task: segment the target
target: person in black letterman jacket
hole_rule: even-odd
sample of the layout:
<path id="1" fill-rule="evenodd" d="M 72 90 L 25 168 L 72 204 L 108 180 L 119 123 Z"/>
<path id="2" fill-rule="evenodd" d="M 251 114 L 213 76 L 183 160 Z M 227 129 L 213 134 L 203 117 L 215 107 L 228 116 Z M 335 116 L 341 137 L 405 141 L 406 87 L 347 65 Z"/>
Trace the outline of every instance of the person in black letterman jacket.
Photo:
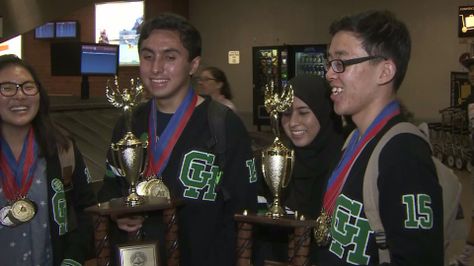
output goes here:
<path id="1" fill-rule="evenodd" d="M 334 103 L 334 109 L 337 114 L 350 116 L 356 127 L 355 134 L 350 137 L 350 141 L 342 156 L 339 164 L 333 171 L 329 179 L 323 201 L 323 209 L 320 216 L 325 225 L 319 227 L 320 233 L 329 228 L 329 239 L 320 239 L 319 244 L 326 247 L 319 250 L 317 265 L 379 265 L 380 261 L 377 243 L 364 211 L 363 190 L 363 180 L 369 158 L 375 146 L 386 131 L 396 124 L 405 120 L 400 110 L 400 105 L 396 98 L 396 93 L 404 78 L 410 56 L 411 44 L 409 32 L 404 23 L 400 21 L 389 11 L 368 11 L 351 16 L 347 16 L 333 22 L 330 27 L 331 41 L 329 46 L 326 78 L 332 88 L 331 98 Z M 383 147 L 380 153 L 378 185 L 380 218 L 385 229 L 385 243 L 389 253 L 390 265 L 444 265 L 443 214 L 442 190 L 439 184 L 429 145 L 422 139 L 412 134 L 401 134 L 396 136 Z M 330 221 L 326 222 L 326 217 L 331 217 Z"/>
<path id="2" fill-rule="evenodd" d="M 67 134 L 52 122 L 49 116 L 49 100 L 45 89 L 41 84 L 33 68 L 23 60 L 14 55 L 2 55 L 0 59 L 0 127 L 1 152 L 0 157 L 0 223 L 0 250 L 2 250 L 2 265 L 82 265 L 93 253 L 93 230 L 91 217 L 83 212 L 84 208 L 96 204 L 96 199 L 90 184 L 91 179 L 80 152 Z M 65 152 L 71 156 L 68 166 L 73 166 L 75 171 L 67 170 L 60 160 Z M 19 215 L 13 215 L 15 203 L 23 208 Z"/>
<path id="3" fill-rule="evenodd" d="M 137 107 L 132 116 L 132 131 L 139 139 L 154 141 L 156 136 L 149 137 L 148 132 L 156 130 L 156 135 L 163 139 L 168 130 L 179 137 L 171 150 L 167 164 L 152 170 L 151 174 L 161 177 L 170 191 L 172 197 L 184 199 L 184 204 L 177 211 L 179 231 L 180 265 L 215 266 L 235 265 L 236 224 L 233 219 L 234 213 L 242 213 L 245 209 L 250 213 L 255 212 L 257 199 L 256 191 L 257 177 L 255 170 L 255 163 L 251 149 L 250 139 L 244 125 L 235 113 L 229 110 L 226 114 L 224 122 L 226 143 L 223 168 L 219 163 L 220 158 L 209 144 L 216 137 L 211 134 L 208 117 L 209 100 L 197 95 L 191 85 L 191 77 L 198 69 L 201 52 L 201 40 L 199 32 L 182 17 L 172 14 L 162 14 L 142 25 L 138 46 L 140 58 L 140 76 L 147 93 L 152 96 L 149 101 Z M 127 232 L 135 232 L 141 228 L 144 240 L 159 239 L 161 258 L 166 261 L 166 255 L 164 249 L 163 226 L 160 212 L 150 212 L 146 216 L 116 217 L 114 227 L 115 243 L 123 242 Z M 108 160 L 106 164 L 107 169 L 104 184 L 99 193 L 99 201 L 127 195 L 127 181 Z M 123 117 L 117 123 L 112 136 L 112 143 L 117 142 L 125 133 Z M 178 108 L 192 112 L 188 120 L 179 116 Z M 180 136 L 173 123 L 183 123 Z M 149 145 L 147 149 L 147 155 L 155 151 Z M 149 166 L 154 162 L 147 157 Z M 167 145 L 171 142 L 162 142 Z"/>

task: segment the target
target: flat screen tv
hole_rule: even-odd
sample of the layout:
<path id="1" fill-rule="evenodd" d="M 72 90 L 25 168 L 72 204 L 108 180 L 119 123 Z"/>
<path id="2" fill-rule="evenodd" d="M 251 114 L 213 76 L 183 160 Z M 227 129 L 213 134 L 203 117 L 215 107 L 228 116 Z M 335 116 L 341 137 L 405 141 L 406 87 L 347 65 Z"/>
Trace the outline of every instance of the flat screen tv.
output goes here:
<path id="1" fill-rule="evenodd" d="M 56 76 L 77 76 L 81 75 L 81 70 L 80 66 L 81 60 L 81 46 L 79 42 L 60 42 L 56 43 L 51 43 L 51 53 L 51 75 Z"/>
<path id="2" fill-rule="evenodd" d="M 45 24 L 36 28 L 35 27 L 35 32 L 34 37 L 37 39 L 51 39 L 55 37 L 55 23 L 53 22 L 49 22 Z"/>
<path id="3" fill-rule="evenodd" d="M 78 36 L 78 22 L 76 21 L 59 21 L 55 22 L 55 37 L 58 38 L 77 38 Z"/>
<path id="4" fill-rule="evenodd" d="M 95 44 L 81 43 L 80 56 L 81 59 L 80 70 L 81 75 L 116 75 L 118 70 L 119 62 L 119 45 Z"/>

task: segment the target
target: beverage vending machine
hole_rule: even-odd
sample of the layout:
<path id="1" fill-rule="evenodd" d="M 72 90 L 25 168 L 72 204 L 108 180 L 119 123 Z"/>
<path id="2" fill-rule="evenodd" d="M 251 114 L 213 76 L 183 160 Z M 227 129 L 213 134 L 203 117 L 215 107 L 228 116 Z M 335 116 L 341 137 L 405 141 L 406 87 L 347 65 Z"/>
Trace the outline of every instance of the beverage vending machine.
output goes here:
<path id="1" fill-rule="evenodd" d="M 253 47 L 253 123 L 260 130 L 260 125 L 269 125 L 269 117 L 264 105 L 264 98 L 265 86 L 273 81 L 277 89 L 287 85 L 288 81 L 296 75 L 317 75 L 323 77 L 325 76 L 325 70 L 324 66 L 326 59 L 326 52 L 327 46 L 323 44 L 317 45 L 295 45 L 269 46 Z"/>

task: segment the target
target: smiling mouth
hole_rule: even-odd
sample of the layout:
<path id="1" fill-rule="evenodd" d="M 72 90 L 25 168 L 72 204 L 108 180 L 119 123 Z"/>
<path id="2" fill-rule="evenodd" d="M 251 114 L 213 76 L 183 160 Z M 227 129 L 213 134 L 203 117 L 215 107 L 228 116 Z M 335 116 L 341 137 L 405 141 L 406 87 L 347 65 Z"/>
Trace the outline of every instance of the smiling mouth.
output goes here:
<path id="1" fill-rule="evenodd" d="M 11 106 L 10 111 L 14 112 L 18 112 L 27 111 L 28 109 L 28 107 L 24 106 L 14 106 L 16 107 L 12 107 Z"/>
<path id="2" fill-rule="evenodd" d="M 295 130 L 291 131 L 292 136 L 299 137 L 305 134 L 306 130 Z"/>
<path id="3" fill-rule="evenodd" d="M 168 79 L 160 78 L 152 78 L 150 79 L 153 85 L 154 84 L 159 85 L 163 85 L 165 84 L 169 81 Z"/>
<path id="4" fill-rule="evenodd" d="M 335 86 L 333 89 L 332 87 L 332 94 L 335 95 L 341 94 L 343 91 L 343 89 L 339 87 L 336 88 Z"/>

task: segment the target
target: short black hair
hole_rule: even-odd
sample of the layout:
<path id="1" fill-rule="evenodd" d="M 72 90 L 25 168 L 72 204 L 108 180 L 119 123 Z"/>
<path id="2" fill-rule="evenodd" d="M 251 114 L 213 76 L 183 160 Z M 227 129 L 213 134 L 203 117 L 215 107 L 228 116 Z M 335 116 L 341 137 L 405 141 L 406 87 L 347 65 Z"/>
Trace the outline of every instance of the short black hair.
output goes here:
<path id="1" fill-rule="evenodd" d="M 140 28 L 140 34 L 138 42 L 138 48 L 140 52 L 142 42 L 147 39 L 153 30 L 169 30 L 178 32 L 180 36 L 181 41 L 183 45 L 187 50 L 189 54 L 189 61 L 201 55 L 202 46 L 201 41 L 201 37 L 199 31 L 183 17 L 172 13 L 164 13 L 144 23 Z"/>
<path id="2" fill-rule="evenodd" d="M 332 36 L 341 31 L 346 31 L 353 32 L 362 42 L 364 50 L 370 55 L 379 55 L 393 60 L 397 69 L 394 78 L 394 89 L 398 90 L 404 78 L 406 73 L 411 52 L 411 38 L 408 30 L 405 24 L 396 18 L 392 12 L 388 11 L 379 11 L 371 10 L 351 16 L 346 16 L 339 20 L 332 23 L 329 31 Z"/>

